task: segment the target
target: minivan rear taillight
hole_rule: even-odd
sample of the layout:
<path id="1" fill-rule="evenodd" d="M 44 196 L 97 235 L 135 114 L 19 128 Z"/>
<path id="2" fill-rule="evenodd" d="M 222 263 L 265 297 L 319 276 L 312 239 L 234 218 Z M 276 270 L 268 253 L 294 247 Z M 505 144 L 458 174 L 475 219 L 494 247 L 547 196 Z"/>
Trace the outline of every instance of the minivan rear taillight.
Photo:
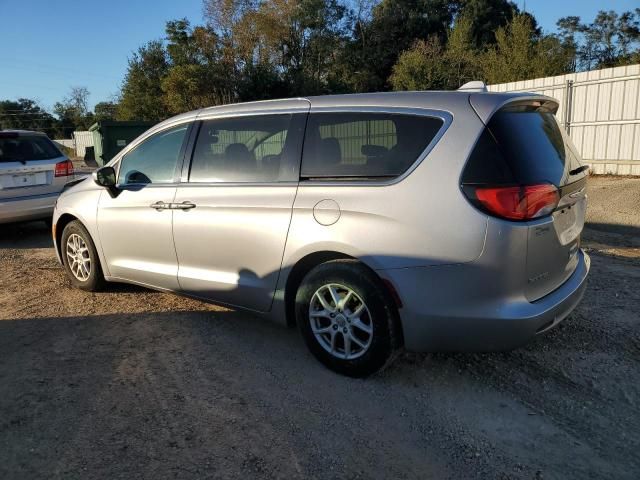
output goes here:
<path id="1" fill-rule="evenodd" d="M 498 186 L 494 187 L 482 186 L 466 186 L 465 192 L 476 205 L 490 214 L 502 218 L 512 220 L 529 220 L 550 214 L 557 206 L 560 199 L 558 189 L 552 184 L 537 184 L 535 185 L 509 186 Z"/>
<path id="2" fill-rule="evenodd" d="M 74 168 L 73 163 L 69 160 L 64 160 L 66 161 L 56 163 L 55 168 L 55 177 L 61 177 L 74 175 Z"/>

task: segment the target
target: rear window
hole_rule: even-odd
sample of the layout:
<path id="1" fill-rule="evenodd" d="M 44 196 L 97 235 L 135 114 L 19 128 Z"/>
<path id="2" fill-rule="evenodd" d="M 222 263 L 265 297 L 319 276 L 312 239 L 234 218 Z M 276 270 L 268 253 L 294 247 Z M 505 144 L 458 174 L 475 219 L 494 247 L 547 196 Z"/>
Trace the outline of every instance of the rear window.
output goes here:
<path id="1" fill-rule="evenodd" d="M 553 113 L 514 108 L 500 111 L 493 116 L 478 141 L 463 174 L 463 184 L 531 184 L 547 182 L 559 186 L 581 179 L 587 173 L 583 172 L 571 175 L 570 171 L 577 169 L 581 166 L 580 158 L 563 128 L 559 126 Z"/>
<path id="2" fill-rule="evenodd" d="M 423 116 L 381 113 L 366 113 L 314 113 L 309 116 L 305 136 L 301 174 L 302 178 L 366 178 L 395 177 L 404 173 L 417 159 L 438 133 L 443 124 L 442 119 Z"/>
<path id="3" fill-rule="evenodd" d="M 37 136 L 26 136 L 4 137 L 0 136 L 0 162 L 9 162 L 18 161 L 22 162 L 34 160 L 42 160 L 56 158 L 62 156 L 60 152 L 49 139 L 43 136 Z"/>

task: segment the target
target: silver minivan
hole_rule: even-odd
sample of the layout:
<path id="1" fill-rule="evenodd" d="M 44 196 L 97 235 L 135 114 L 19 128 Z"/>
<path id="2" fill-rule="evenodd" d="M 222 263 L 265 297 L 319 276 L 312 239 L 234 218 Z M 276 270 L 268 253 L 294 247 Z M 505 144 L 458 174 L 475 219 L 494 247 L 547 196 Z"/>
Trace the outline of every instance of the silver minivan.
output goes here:
<path id="1" fill-rule="evenodd" d="M 330 96 L 259 102 L 206 108 L 169 119 L 146 132 L 90 178 L 72 187 L 60 197 L 54 215 L 54 239 L 58 255 L 74 286 L 87 290 L 101 289 L 105 281 L 128 282 L 256 312 L 288 325 L 297 325 L 311 352 L 330 369 L 351 376 L 364 376 L 381 369 L 401 346 L 413 351 L 487 351 L 512 349 L 555 326 L 576 307 L 585 289 L 590 258 L 579 248 L 586 207 L 586 168 L 555 118 L 558 102 L 542 95 L 466 91 L 450 92 L 410 92 Z"/>
<path id="2" fill-rule="evenodd" d="M 0 224 L 12 222 L 43 219 L 50 224 L 56 199 L 67 183 L 74 180 L 74 165 L 44 133 L 24 130 L 0 130 Z"/>

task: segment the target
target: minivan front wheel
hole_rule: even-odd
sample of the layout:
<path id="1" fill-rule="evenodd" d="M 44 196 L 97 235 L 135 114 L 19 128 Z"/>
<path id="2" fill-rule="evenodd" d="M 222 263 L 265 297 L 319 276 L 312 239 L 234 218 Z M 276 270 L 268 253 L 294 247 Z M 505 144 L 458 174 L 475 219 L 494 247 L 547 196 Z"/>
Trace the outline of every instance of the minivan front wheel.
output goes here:
<path id="1" fill-rule="evenodd" d="M 80 289 L 90 291 L 96 291 L 100 289 L 104 283 L 104 279 L 96 249 L 86 228 L 79 221 L 73 221 L 66 225 L 63 231 L 61 239 L 61 252 L 64 266 L 68 276 L 73 286 Z"/>
<path id="2" fill-rule="evenodd" d="M 316 358 L 329 368 L 339 373 L 355 377 L 367 376 L 379 370 L 387 364 L 398 345 L 395 318 L 396 313 L 377 277 L 364 266 L 356 261 L 348 260 L 336 260 L 319 265 L 309 272 L 298 289 L 296 300 L 296 320 L 305 342 Z"/>

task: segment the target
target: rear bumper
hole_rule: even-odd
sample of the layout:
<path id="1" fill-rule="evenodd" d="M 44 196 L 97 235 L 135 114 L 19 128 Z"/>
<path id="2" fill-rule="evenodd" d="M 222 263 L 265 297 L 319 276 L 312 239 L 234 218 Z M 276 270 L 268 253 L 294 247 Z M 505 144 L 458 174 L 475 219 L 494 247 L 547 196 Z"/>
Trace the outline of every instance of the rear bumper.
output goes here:
<path id="1" fill-rule="evenodd" d="M 400 313 L 406 348 L 413 351 L 493 351 L 508 350 L 523 345 L 537 335 L 553 327 L 569 315 L 580 301 L 586 288 L 586 281 L 590 266 L 590 259 L 584 251 L 580 250 L 578 264 L 574 272 L 559 288 L 542 298 L 533 302 L 527 301 L 523 294 L 506 293 L 501 297 L 493 294 L 490 284 L 496 272 L 478 270 L 474 264 L 413 268 L 379 271 L 382 277 L 391 281 L 398 291 L 403 304 Z"/>
<path id="2" fill-rule="evenodd" d="M 52 216 L 56 200 L 61 192 L 57 192 L 52 194 L 33 196 L 11 199 L 4 199 L 0 200 L 0 223 L 6 223 L 50 218 Z"/>

